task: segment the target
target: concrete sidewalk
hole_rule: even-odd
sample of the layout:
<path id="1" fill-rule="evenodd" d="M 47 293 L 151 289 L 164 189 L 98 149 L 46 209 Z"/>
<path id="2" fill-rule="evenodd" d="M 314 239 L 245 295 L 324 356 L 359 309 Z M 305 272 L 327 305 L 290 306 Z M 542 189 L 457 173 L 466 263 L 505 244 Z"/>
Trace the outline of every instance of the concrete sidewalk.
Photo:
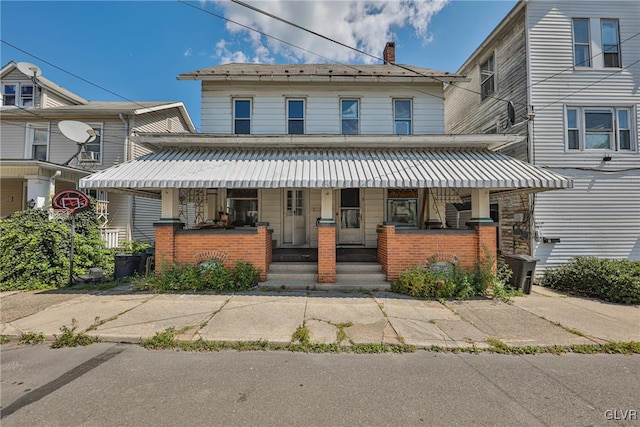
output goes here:
<path id="1" fill-rule="evenodd" d="M 263 340 L 275 343 L 289 343 L 299 325 L 308 327 L 312 343 L 336 343 L 339 336 L 345 337 L 341 344 L 404 344 L 426 347 L 434 345 L 449 348 L 473 346 L 488 347 L 487 338 L 496 338 L 512 346 L 541 346 L 602 343 L 609 341 L 640 341 L 640 307 L 605 303 L 590 299 L 570 297 L 535 286 L 533 294 L 523 297 L 517 297 L 509 304 L 488 299 L 440 302 L 420 300 L 385 292 L 370 294 L 311 292 L 255 292 L 233 295 L 152 294 L 132 293 L 122 288 L 99 292 L 10 292 L 1 294 L 2 314 L 1 335 L 17 337 L 26 332 L 39 332 L 52 339 L 63 325 L 71 326 L 73 318 L 77 321 L 79 331 L 86 331 L 104 341 L 136 343 L 170 327 L 186 331 L 177 338 L 184 340 L 237 341 Z"/>

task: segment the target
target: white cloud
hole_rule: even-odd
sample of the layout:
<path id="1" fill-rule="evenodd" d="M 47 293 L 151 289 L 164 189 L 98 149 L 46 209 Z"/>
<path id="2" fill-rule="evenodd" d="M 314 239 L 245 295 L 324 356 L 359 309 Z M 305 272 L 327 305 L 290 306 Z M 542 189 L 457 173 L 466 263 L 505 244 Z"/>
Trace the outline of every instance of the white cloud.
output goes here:
<path id="1" fill-rule="evenodd" d="M 403 28 L 411 28 L 417 37 L 427 43 L 430 39 L 428 28 L 431 20 L 450 0 L 349 1 L 345 0 L 326 1 L 308 0 L 269 0 L 267 1 L 246 1 L 258 8 L 350 46 L 379 57 L 386 42 L 394 39 L 394 31 Z M 223 61 L 247 59 L 243 62 L 274 62 L 275 55 L 279 55 L 291 62 L 324 62 L 331 61 L 347 63 L 358 62 L 375 63 L 377 60 L 313 35 L 229 1 L 214 0 L 227 18 L 293 44 L 307 51 L 292 47 L 229 22 L 225 26 L 229 33 L 250 46 L 247 53 L 239 49 L 231 52 L 227 41 L 222 49 L 216 46 L 216 54 Z"/>
<path id="2" fill-rule="evenodd" d="M 192 48 L 188 48 L 188 50 L 187 48 L 183 54 L 184 57 L 188 57 L 192 56 Z"/>

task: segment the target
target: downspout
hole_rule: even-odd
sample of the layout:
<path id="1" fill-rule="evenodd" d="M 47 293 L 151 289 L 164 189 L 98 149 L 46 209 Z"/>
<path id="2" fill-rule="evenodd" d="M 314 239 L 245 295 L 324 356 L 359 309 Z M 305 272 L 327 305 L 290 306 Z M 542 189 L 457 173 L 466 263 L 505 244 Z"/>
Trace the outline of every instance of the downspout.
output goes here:
<path id="1" fill-rule="evenodd" d="M 125 119 L 123 114 L 119 112 L 118 116 L 124 125 L 125 132 L 124 135 L 124 155 L 123 162 L 130 160 L 130 152 L 129 127 L 129 121 Z M 133 196 L 129 196 L 128 199 L 127 220 L 126 225 L 126 240 L 133 241 L 132 224 L 134 219 L 133 214 Z"/>

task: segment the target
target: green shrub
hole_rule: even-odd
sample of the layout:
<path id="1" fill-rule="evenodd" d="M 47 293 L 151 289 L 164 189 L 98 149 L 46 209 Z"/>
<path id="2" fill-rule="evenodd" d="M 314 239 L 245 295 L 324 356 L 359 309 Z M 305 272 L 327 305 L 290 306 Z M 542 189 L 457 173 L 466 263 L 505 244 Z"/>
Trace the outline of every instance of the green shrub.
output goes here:
<path id="1" fill-rule="evenodd" d="M 116 253 L 123 254 L 135 254 L 144 252 L 151 247 L 151 244 L 146 242 L 130 241 L 123 241 L 117 249 Z"/>
<path id="2" fill-rule="evenodd" d="M 568 263 L 554 269 L 546 269 L 540 282 L 544 286 L 575 294 L 599 298 L 608 301 L 617 303 L 640 304 L 640 261 L 617 260 L 593 257 L 575 257 Z"/>
<path id="3" fill-rule="evenodd" d="M 11 290 L 30 290 L 65 286 L 68 282 L 71 220 L 49 220 L 48 212 L 34 209 L 17 212 L 5 219 L 0 220 L 0 265 L 0 291 Z M 87 211 L 77 214 L 74 253 L 74 275 L 84 274 L 92 267 L 102 268 L 107 276 L 112 274 L 114 266 L 111 250 L 106 249 L 100 235 L 95 209 L 88 209 Z"/>
<path id="4" fill-rule="evenodd" d="M 259 273 L 250 263 L 239 262 L 233 270 L 228 269 L 218 260 L 209 260 L 198 264 L 177 264 L 166 266 L 160 271 L 152 273 L 140 281 L 137 285 L 139 289 L 163 293 L 184 291 L 199 292 L 212 292 L 217 293 L 247 290 L 254 286 L 258 283 Z"/>

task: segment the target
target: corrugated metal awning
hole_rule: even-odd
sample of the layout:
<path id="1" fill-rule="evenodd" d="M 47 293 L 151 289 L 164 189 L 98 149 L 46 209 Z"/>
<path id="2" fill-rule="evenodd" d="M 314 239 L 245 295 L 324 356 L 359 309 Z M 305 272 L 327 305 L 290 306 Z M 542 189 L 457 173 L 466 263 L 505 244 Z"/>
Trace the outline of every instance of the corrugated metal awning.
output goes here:
<path id="1" fill-rule="evenodd" d="M 148 190 L 166 188 L 401 188 L 478 188 L 548 190 L 572 187 L 572 181 L 551 171 L 545 170 L 502 154 L 483 149 L 350 149 L 346 148 L 308 149 L 248 148 L 219 149 L 201 148 L 197 149 L 166 149 L 98 172 L 81 180 L 80 186 L 86 188 L 144 189 Z"/>

